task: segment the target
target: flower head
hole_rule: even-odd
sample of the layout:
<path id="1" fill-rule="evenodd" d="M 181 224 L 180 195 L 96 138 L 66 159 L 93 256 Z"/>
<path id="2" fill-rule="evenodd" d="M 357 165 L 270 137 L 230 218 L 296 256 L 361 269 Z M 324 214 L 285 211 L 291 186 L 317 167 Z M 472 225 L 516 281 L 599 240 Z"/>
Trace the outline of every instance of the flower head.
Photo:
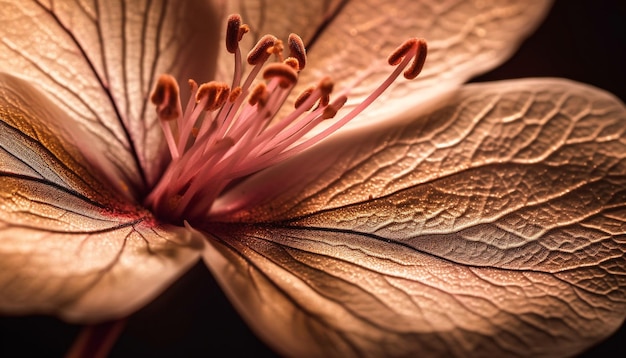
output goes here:
<path id="1" fill-rule="evenodd" d="M 198 85 L 195 81 L 189 80 L 191 92 L 190 98 L 183 111 L 177 81 L 170 75 L 160 75 L 151 96 L 151 101 L 157 108 L 157 113 L 172 160 L 156 186 L 147 197 L 145 205 L 163 220 L 180 223 L 184 221 L 208 220 L 214 202 L 227 187 L 238 180 L 296 156 L 324 139 L 356 117 L 383 93 L 403 71 L 405 79 L 415 79 L 424 65 L 427 49 L 425 40 L 414 38 L 405 41 L 388 57 L 388 64 L 398 67 L 372 93 L 353 109 L 339 118 L 334 118 L 346 102 L 350 88 L 345 88 L 331 101 L 332 78 L 324 77 L 314 86 L 309 87 L 296 97 L 291 111 L 281 111 L 306 65 L 306 50 L 302 39 L 292 32 L 288 39 L 289 57 L 283 58 L 283 42 L 271 35 L 264 35 L 247 55 L 247 62 L 252 68 L 246 78 L 242 79 L 243 63 L 239 43 L 250 28 L 242 23 L 241 17 L 236 14 L 228 18 L 225 42 L 227 51 L 234 56 L 234 71 L 231 85 L 214 81 Z M 332 121 L 325 129 L 314 133 L 321 123 Z M 263 80 L 254 84 L 255 79 L 260 73 Z M 275 57 L 275 62 L 266 64 L 271 57 Z"/>

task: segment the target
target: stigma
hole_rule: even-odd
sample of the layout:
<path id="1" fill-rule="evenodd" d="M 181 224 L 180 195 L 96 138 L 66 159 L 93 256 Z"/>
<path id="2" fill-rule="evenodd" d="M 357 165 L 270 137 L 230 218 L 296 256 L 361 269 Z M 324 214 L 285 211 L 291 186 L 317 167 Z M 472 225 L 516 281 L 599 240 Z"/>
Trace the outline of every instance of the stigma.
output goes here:
<path id="1" fill-rule="evenodd" d="M 320 142 L 355 118 L 377 98 L 402 74 L 408 80 L 418 76 L 426 60 L 427 46 L 423 39 L 411 38 L 402 43 L 388 58 L 388 63 L 395 68 L 381 84 L 361 102 L 347 111 L 340 111 L 347 99 L 351 88 L 343 88 L 337 96 L 333 94 L 334 84 L 331 77 L 324 77 L 299 94 L 292 93 L 300 74 L 307 65 L 306 48 L 301 38 L 295 34 L 290 34 L 285 44 L 273 35 L 264 35 L 247 54 L 245 63 L 239 44 L 249 29 L 238 14 L 228 17 L 225 40 L 226 51 L 233 55 L 234 67 L 232 83 L 214 81 L 198 85 L 194 80 L 189 80 L 191 95 L 184 107 L 181 102 L 179 86 L 174 77 L 164 74 L 158 78 L 150 99 L 154 105 L 172 159 L 159 181 L 146 199 L 145 204 L 160 218 L 178 223 L 184 220 L 192 222 L 209 216 L 215 200 L 240 179 L 275 165 L 297 155 Z M 287 114 L 283 107 L 290 96 L 295 97 L 294 106 Z"/>

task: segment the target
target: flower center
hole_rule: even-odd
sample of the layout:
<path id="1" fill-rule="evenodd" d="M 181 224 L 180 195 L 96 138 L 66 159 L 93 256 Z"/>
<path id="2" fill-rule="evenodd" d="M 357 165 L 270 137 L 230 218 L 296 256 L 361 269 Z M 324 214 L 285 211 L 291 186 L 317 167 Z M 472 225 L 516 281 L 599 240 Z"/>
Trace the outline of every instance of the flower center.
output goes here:
<path id="1" fill-rule="evenodd" d="M 298 80 L 299 73 L 305 68 L 307 60 L 305 47 L 299 35 L 291 34 L 287 42 L 289 57 L 283 59 L 284 43 L 271 35 L 264 35 L 247 55 L 247 63 L 252 67 L 244 80 L 243 75 L 243 62 L 239 43 L 249 28 L 242 21 L 240 15 L 231 15 L 228 20 L 226 35 L 226 50 L 234 56 L 234 71 L 232 84 L 213 81 L 199 85 L 190 79 L 191 96 L 183 112 L 177 81 L 171 75 L 160 75 L 151 97 L 152 103 L 156 105 L 159 119 L 171 156 L 171 161 L 158 183 L 147 198 L 145 203 L 158 216 L 169 221 L 180 222 L 184 219 L 190 221 L 207 217 L 215 200 L 235 181 L 276 164 L 294 156 L 321 141 L 353 119 L 383 93 L 402 71 L 407 79 L 413 79 L 420 73 L 426 57 L 426 41 L 414 38 L 407 40 L 388 57 L 389 64 L 396 67 L 389 77 L 362 102 L 340 118 L 334 118 L 346 101 L 350 88 L 345 89 L 331 101 L 333 82 L 328 76 L 297 96 L 293 110 L 285 115 L 280 111 Z M 333 121 L 323 129 L 312 132 L 324 121 Z"/>

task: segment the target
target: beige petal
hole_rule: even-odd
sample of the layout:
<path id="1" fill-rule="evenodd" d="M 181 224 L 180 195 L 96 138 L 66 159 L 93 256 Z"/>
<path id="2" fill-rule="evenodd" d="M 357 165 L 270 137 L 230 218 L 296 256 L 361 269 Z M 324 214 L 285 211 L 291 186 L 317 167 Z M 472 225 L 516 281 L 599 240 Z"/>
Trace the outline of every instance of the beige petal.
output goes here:
<path id="1" fill-rule="evenodd" d="M 305 5 L 292 1 L 278 1 L 266 2 L 248 1 L 228 2 L 228 12 L 240 12 L 253 30 L 243 48 L 248 49 L 251 43 L 267 32 L 285 40 L 291 31 L 300 34 L 308 45 L 308 65 L 301 73 L 299 83 L 294 92 L 299 93 L 325 76 L 330 76 L 336 82 L 335 91 L 358 82 L 350 94 L 348 103 L 342 113 L 360 102 L 379 85 L 394 69 L 386 63 L 387 56 L 408 37 L 421 37 L 429 42 L 429 54 L 423 71 L 418 79 L 411 81 L 400 79 L 362 115 L 358 117 L 358 122 L 384 120 L 395 115 L 410 112 L 426 98 L 442 90 L 462 83 L 473 76 L 494 68 L 512 55 L 522 40 L 535 29 L 548 11 L 551 1 L 541 0 L 522 2 L 511 0 L 483 1 L 440 1 L 424 0 L 386 1 L 380 0 L 348 1 L 320 1 Z M 233 57 L 222 51 L 219 61 L 223 68 L 229 68 Z M 231 70 L 221 70 L 223 76 Z M 286 106 L 284 111 L 289 111 L 292 106 Z"/>
<path id="2" fill-rule="evenodd" d="M 99 138 L 93 145 L 93 151 L 100 153 L 101 160 L 115 163 L 119 172 L 110 175 L 133 180 L 127 183 L 136 192 L 141 192 L 146 186 L 154 182 L 163 165 L 164 154 L 160 130 L 153 107 L 147 101 L 156 76 L 165 71 L 181 77 L 185 83 L 190 76 L 202 81 L 210 77 L 213 70 L 216 45 L 211 36 L 215 31 L 214 13 L 207 2 L 199 1 L 170 2 L 164 1 L 126 1 L 111 3 L 84 1 L 29 1 L 1 1 L 0 7 L 0 70 L 27 80 L 44 92 L 72 119 L 67 126 L 79 126 Z"/>
<path id="3" fill-rule="evenodd" d="M 595 88 L 564 80 L 533 79 L 470 85 L 449 95 L 447 103 L 408 123 L 380 125 L 376 130 L 346 132 L 280 168 L 258 176 L 253 183 L 277 183 L 276 188 L 255 186 L 256 190 L 274 195 L 222 219 L 233 223 L 206 227 L 216 240 L 205 254 L 205 260 L 239 310 L 258 334 L 280 352 L 290 355 L 413 355 L 425 351 L 434 356 L 572 356 L 606 337 L 622 324 L 626 311 L 626 248 L 624 232 L 626 225 L 626 107 L 610 95 Z M 245 185 L 237 189 L 254 198 L 252 188 Z"/>
<path id="4" fill-rule="evenodd" d="M 78 143 L 68 141 L 72 128 L 64 126 L 70 119 L 46 98 L 22 80 L 2 74 L 0 78 L 0 201 L 0 313 L 7 314 L 43 313 L 55 314 L 72 321 L 91 322 L 127 316 L 157 295 L 198 259 L 203 242 L 195 231 L 160 224 L 146 211 L 101 181 L 97 170 L 104 169 L 91 166 Z M 87 141 L 90 133 L 83 133 Z"/>

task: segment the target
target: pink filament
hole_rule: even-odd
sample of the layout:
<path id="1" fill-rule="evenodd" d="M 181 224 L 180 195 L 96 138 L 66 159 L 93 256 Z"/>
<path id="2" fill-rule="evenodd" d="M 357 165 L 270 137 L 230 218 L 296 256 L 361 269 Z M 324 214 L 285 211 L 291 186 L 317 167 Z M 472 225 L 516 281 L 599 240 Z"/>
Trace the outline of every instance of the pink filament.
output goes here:
<path id="1" fill-rule="evenodd" d="M 290 84 L 286 89 L 279 86 L 280 77 L 270 78 L 267 82 L 268 99 L 266 103 L 251 105 L 247 99 L 253 82 L 257 77 L 266 61 L 253 66 L 241 87 L 241 92 L 233 101 L 229 100 L 215 112 L 204 111 L 204 97 L 198 104 L 194 99 L 199 86 L 190 80 L 192 95 L 183 113 L 172 122 L 161 119 L 161 124 L 172 159 L 161 179 L 147 198 L 146 203 L 159 215 L 178 221 L 199 219 L 208 215 L 214 202 L 228 185 L 238 179 L 277 164 L 300 153 L 323 140 L 356 117 L 387 89 L 406 67 L 419 56 L 420 49 L 426 49 L 423 40 L 412 39 L 404 44 L 401 61 L 389 77 L 362 102 L 339 119 L 328 119 L 325 113 L 329 110 L 334 113 L 342 107 L 351 88 L 344 89 L 337 99 L 326 105 L 320 103 L 324 93 L 319 85 L 300 106 L 282 118 L 276 118 L 296 83 Z M 233 52 L 235 64 L 231 91 L 241 84 L 243 66 L 241 52 L 238 47 Z M 324 120 L 334 121 L 328 127 L 313 136 L 306 137 Z M 170 124 L 175 123 L 178 131 L 174 136 Z"/>

